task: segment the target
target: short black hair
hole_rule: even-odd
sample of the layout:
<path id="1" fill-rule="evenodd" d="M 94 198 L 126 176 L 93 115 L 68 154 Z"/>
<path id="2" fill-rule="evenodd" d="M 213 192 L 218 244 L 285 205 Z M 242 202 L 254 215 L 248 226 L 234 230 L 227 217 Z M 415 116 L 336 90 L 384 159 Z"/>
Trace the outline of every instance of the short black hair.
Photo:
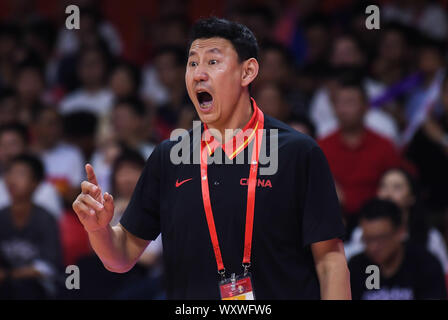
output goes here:
<path id="1" fill-rule="evenodd" d="M 23 153 L 13 158 L 9 164 L 8 168 L 10 168 L 15 164 L 25 164 L 31 169 L 33 178 L 37 184 L 44 180 L 45 174 L 44 166 L 43 164 L 39 157 L 30 153 Z"/>
<path id="2" fill-rule="evenodd" d="M 363 205 L 360 212 L 360 220 L 364 219 L 370 221 L 385 218 L 390 220 L 395 228 L 401 226 L 402 222 L 402 213 L 399 207 L 393 202 L 389 200 L 381 199 L 377 198 L 373 198 Z"/>
<path id="3" fill-rule="evenodd" d="M 119 106 L 126 106 L 133 112 L 138 116 L 145 116 L 146 114 L 146 109 L 144 104 L 142 100 L 139 98 L 135 96 L 128 96 L 130 97 L 125 97 L 118 99 L 115 103 L 114 108 L 116 108 Z"/>
<path id="4" fill-rule="evenodd" d="M 5 87 L 5 88 L 0 89 L 0 102 L 1 104 L 4 100 L 12 98 L 16 98 L 16 92 L 14 88 L 9 87 Z"/>
<path id="5" fill-rule="evenodd" d="M 63 116 L 63 127 L 65 135 L 69 137 L 93 137 L 97 131 L 98 123 L 98 117 L 93 112 L 89 111 L 75 111 L 67 114 Z"/>
<path id="6" fill-rule="evenodd" d="M 128 73 L 132 80 L 135 88 L 134 92 L 138 92 L 139 88 L 141 87 L 142 79 L 142 74 L 139 68 L 133 63 L 129 61 L 123 59 L 123 60 L 118 61 L 113 68 L 113 72 L 114 72 L 120 69 L 123 69 Z"/>
<path id="7" fill-rule="evenodd" d="M 193 41 L 197 39 L 207 39 L 216 37 L 225 39 L 231 42 L 237 53 L 240 63 L 248 59 L 253 58 L 258 59 L 258 55 L 259 47 L 255 36 L 249 28 L 243 24 L 215 17 L 210 17 L 208 18 L 198 20 L 192 27 L 188 48 L 190 48 Z"/>
<path id="8" fill-rule="evenodd" d="M 20 136 L 20 137 L 25 145 L 28 144 L 29 140 L 28 128 L 24 125 L 23 124 L 18 122 L 14 122 L 14 123 L 5 124 L 1 126 L 0 127 L 0 136 L 4 134 L 6 132 L 13 132 Z"/>
<path id="9" fill-rule="evenodd" d="M 307 115 L 303 113 L 292 113 L 288 120 L 288 124 L 298 123 L 304 125 L 308 128 L 311 137 L 314 138 L 316 135 L 316 127 Z"/>
<path id="10" fill-rule="evenodd" d="M 337 68 L 340 72 L 336 76 L 336 81 L 340 89 L 355 89 L 361 93 L 363 99 L 367 104 L 369 100 L 367 93 L 364 87 L 363 82 L 362 74 L 359 68 L 344 67 L 343 69 Z"/>
<path id="11" fill-rule="evenodd" d="M 114 161 L 112 167 L 112 173 L 110 179 L 110 184 L 112 187 L 112 193 L 116 195 L 117 189 L 115 183 L 117 173 L 120 167 L 124 164 L 130 164 L 135 167 L 143 169 L 145 165 L 145 160 L 139 151 L 136 150 L 125 145 L 121 145 L 121 151 L 117 158 Z"/>

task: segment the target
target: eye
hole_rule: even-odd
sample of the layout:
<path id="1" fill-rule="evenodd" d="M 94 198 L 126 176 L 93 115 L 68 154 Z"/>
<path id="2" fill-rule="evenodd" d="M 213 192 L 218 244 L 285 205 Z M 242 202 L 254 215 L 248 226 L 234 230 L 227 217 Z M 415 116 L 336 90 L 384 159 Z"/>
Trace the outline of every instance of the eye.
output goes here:
<path id="1" fill-rule="evenodd" d="M 215 59 L 209 61 L 210 66 L 211 65 L 213 65 L 217 63 L 217 60 L 213 60 Z"/>
<path id="2" fill-rule="evenodd" d="M 193 61 L 192 61 L 188 64 L 192 67 L 193 67 L 197 66 L 197 62 Z"/>

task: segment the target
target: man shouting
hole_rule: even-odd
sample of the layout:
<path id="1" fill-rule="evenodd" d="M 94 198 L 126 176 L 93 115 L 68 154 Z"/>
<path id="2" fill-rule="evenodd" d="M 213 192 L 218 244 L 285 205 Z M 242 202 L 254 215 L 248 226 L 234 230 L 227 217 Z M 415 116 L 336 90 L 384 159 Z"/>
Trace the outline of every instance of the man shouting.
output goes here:
<path id="1" fill-rule="evenodd" d="M 161 233 L 162 237 L 167 296 L 174 299 L 351 299 L 349 275 L 341 238 L 345 234 L 334 185 L 325 156 L 313 140 L 271 117 L 264 115 L 250 95 L 249 87 L 258 74 L 258 45 L 253 33 L 244 25 L 217 18 L 208 18 L 197 22 L 192 28 L 185 78 L 188 93 L 202 122 L 200 139 L 195 139 L 192 130 L 187 135 L 190 139 L 187 158 L 193 159 L 196 152 L 200 153 L 199 162 L 173 164 L 171 150 L 179 141 L 167 140 L 161 143 L 150 156 L 135 189 L 131 200 L 118 226 L 109 227 L 113 212 L 113 197 L 106 192 L 103 196 L 91 165 L 86 166 L 88 181 L 82 182 L 82 192 L 72 205 L 88 233 L 93 248 L 107 269 L 114 272 L 125 272 L 131 269 L 148 244 Z M 269 175 L 261 175 L 263 165 L 259 157 L 264 154 L 277 154 L 277 171 Z M 272 137 L 278 142 L 271 146 Z"/>

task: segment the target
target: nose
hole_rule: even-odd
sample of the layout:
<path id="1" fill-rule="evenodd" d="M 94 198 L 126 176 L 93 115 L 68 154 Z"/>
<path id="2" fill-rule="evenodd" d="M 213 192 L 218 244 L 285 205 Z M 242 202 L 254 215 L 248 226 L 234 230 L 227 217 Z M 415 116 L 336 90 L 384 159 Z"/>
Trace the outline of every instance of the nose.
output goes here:
<path id="1" fill-rule="evenodd" d="M 199 82 L 207 81 L 208 79 L 208 75 L 206 71 L 200 65 L 195 68 L 193 77 L 194 81 Z"/>

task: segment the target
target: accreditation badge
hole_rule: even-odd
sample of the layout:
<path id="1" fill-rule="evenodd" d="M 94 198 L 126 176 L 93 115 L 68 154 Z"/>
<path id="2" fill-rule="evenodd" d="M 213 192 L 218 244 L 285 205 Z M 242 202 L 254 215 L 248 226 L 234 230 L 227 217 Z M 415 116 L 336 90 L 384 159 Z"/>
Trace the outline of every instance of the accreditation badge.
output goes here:
<path id="1" fill-rule="evenodd" d="M 251 274 L 249 272 L 245 275 L 239 275 L 237 276 L 233 273 L 230 278 L 227 278 L 219 282 L 219 285 L 221 297 L 222 300 L 255 300 L 255 297 L 252 284 Z"/>

